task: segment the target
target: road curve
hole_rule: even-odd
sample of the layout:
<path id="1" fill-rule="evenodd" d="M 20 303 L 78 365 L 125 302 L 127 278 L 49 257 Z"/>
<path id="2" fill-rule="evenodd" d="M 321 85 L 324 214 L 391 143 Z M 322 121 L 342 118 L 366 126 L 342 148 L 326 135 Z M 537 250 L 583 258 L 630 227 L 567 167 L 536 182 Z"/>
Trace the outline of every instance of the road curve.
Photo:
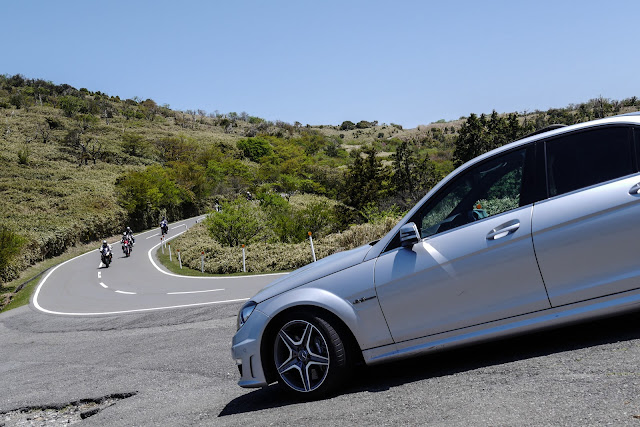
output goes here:
<path id="1" fill-rule="evenodd" d="M 259 290 L 283 274 L 271 274 L 244 276 L 206 277 L 190 277 L 173 274 L 160 265 L 155 258 L 155 252 L 162 243 L 159 228 L 135 235 L 136 242 L 130 258 L 125 257 L 118 242 L 113 243 L 113 261 L 108 269 L 101 264 L 98 250 L 81 255 L 58 265 L 42 278 L 32 299 L 32 304 L 36 309 L 49 314 L 76 316 L 87 316 L 108 315 L 235 302 L 248 299 Z M 205 217 L 201 216 L 170 224 L 170 229 L 165 241 L 173 239 Z"/>

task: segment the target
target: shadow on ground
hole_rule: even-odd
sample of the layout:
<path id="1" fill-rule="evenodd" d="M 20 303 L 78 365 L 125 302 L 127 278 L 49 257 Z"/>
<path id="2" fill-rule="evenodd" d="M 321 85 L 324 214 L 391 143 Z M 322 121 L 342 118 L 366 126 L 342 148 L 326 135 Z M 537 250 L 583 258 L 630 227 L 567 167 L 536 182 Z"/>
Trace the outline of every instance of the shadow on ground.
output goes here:
<path id="1" fill-rule="evenodd" d="M 367 392 L 382 392 L 401 385 L 432 378 L 442 377 L 486 367 L 499 365 L 516 361 L 618 342 L 640 339 L 640 312 L 631 314 L 555 329 L 492 342 L 376 366 L 359 369 L 348 386 L 338 392 L 344 394 Z M 240 396 L 228 403 L 218 417 L 287 406 L 301 402 L 285 393 L 278 385 L 273 385 Z"/>

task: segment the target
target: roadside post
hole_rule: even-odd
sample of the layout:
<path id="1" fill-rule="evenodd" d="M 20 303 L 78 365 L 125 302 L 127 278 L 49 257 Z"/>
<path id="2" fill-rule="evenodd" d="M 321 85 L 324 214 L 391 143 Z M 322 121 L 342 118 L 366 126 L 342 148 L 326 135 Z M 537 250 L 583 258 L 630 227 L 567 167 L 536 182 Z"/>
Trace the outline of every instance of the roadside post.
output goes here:
<path id="1" fill-rule="evenodd" d="M 245 250 L 245 246 L 246 245 L 242 244 L 242 248 L 243 266 L 243 272 L 247 273 L 246 272 L 246 259 Z"/>
<path id="2" fill-rule="evenodd" d="M 177 250 L 178 257 L 180 269 L 182 269 L 181 257 L 180 250 Z"/>
<path id="3" fill-rule="evenodd" d="M 172 260 L 172 253 L 171 249 L 170 242 L 168 242 L 168 247 L 169 251 L 170 263 Z"/>
<path id="4" fill-rule="evenodd" d="M 162 236 L 161 238 L 161 245 L 162 253 L 164 256 L 164 240 Z"/>
<path id="5" fill-rule="evenodd" d="M 204 273 L 204 251 L 202 251 L 201 254 L 201 272 Z"/>
<path id="6" fill-rule="evenodd" d="M 313 242 L 312 236 L 312 232 L 308 232 L 309 239 L 311 248 L 311 251 L 313 262 L 316 262 L 316 257 Z"/>

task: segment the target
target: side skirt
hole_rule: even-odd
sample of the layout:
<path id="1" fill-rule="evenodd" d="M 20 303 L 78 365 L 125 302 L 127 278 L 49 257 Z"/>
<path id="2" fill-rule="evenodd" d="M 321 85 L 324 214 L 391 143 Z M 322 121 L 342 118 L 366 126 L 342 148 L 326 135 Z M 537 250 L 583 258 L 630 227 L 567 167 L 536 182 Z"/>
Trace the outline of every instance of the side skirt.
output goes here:
<path id="1" fill-rule="evenodd" d="M 640 310 L 640 290 L 634 290 L 544 310 L 465 328 L 432 335 L 407 341 L 383 346 L 362 351 L 365 363 L 369 365 L 436 352 L 448 349 L 541 330 L 599 318 L 622 314 L 628 312 Z"/>

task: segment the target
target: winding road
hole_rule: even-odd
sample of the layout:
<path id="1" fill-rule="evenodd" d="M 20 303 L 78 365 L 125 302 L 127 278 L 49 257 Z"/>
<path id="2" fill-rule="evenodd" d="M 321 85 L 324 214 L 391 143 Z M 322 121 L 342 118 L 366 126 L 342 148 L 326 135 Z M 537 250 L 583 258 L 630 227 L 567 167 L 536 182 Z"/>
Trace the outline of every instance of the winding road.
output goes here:
<path id="1" fill-rule="evenodd" d="M 135 246 L 130 257 L 125 257 L 120 248 L 119 242 L 111 242 L 113 249 L 113 261 L 108 269 L 101 263 L 98 250 L 84 254 L 59 265 L 53 269 L 41 280 L 33 297 L 33 306 L 43 312 L 51 314 L 81 316 L 119 314 L 243 301 L 249 298 L 259 290 L 283 274 L 211 277 L 192 277 L 176 275 L 165 269 L 156 259 L 155 253 L 162 243 L 160 232 L 158 228 L 135 235 Z M 165 243 L 183 233 L 203 217 L 198 217 L 169 224 L 169 233 L 165 237 Z"/>
<path id="2" fill-rule="evenodd" d="M 340 393 L 311 403 L 294 400 L 274 385 L 261 389 L 242 389 L 236 385 L 239 377 L 229 346 L 236 329 L 236 315 L 244 300 L 277 276 L 257 276 L 198 278 L 179 277 L 163 270 L 153 256 L 161 242 L 157 230 L 137 235 L 132 257 L 123 259 L 118 245 L 114 245 L 116 259 L 108 269 L 100 266 L 97 250 L 73 259 L 53 269 L 42 279 L 31 304 L 0 314 L 0 426 L 59 426 L 81 421 L 83 426 L 138 426 L 371 425 L 441 425 L 452 426 L 489 425 L 581 426 L 620 425 L 639 426 L 640 418 L 640 312 L 604 320 L 358 370 Z M 169 235 L 174 238 L 197 219 L 172 224 Z M 74 416 L 63 414 L 71 408 L 77 408 Z M 93 410 L 80 407 L 93 404 Z"/>

